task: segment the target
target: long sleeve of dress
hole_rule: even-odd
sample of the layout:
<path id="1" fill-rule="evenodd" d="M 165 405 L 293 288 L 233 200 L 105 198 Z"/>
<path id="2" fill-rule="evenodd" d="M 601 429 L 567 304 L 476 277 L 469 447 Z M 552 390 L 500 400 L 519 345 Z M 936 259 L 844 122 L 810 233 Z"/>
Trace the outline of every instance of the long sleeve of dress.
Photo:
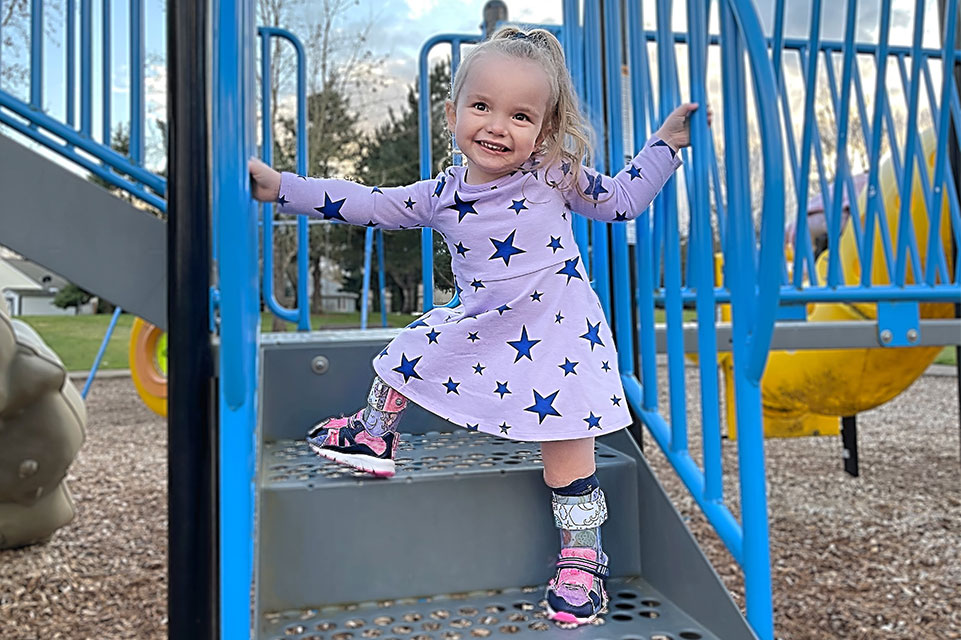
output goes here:
<path id="1" fill-rule="evenodd" d="M 677 153 L 659 137 L 652 137 L 628 165 L 613 177 L 606 176 L 583 166 L 577 187 L 571 187 L 564 192 L 570 209 L 588 218 L 610 222 L 631 220 L 642 213 L 651 203 L 667 181 L 682 163 Z"/>
<path id="2" fill-rule="evenodd" d="M 307 215 L 312 217 L 391 230 L 430 226 L 434 207 L 431 197 L 437 184 L 436 180 L 421 181 L 408 186 L 394 187 L 371 187 L 345 180 L 308 178 L 284 172 L 281 178 L 280 194 L 278 200 L 280 213 Z"/>

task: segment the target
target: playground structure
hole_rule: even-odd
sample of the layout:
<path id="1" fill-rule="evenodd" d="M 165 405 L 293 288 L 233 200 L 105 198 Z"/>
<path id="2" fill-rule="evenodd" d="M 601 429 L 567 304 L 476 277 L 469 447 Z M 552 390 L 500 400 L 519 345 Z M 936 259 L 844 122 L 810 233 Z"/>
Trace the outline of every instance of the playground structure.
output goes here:
<path id="1" fill-rule="evenodd" d="M 857 1 L 847 2 L 842 41 L 821 38 L 821 19 L 812 19 L 807 39 L 785 37 L 785 2 L 778 2 L 766 33 L 751 1 L 687 2 L 687 33 L 673 33 L 674 3 L 658 0 L 653 16 L 639 3 L 565 3 L 563 25 L 556 27 L 587 108 L 606 142 L 597 165 L 616 170 L 625 156 L 681 98 L 713 103 L 716 115 L 713 133 L 697 111 L 683 179 L 670 183 L 652 209 L 639 216 L 630 242 L 626 226 L 574 221 L 577 240 L 615 334 L 629 402 L 745 572 L 747 626 L 646 465 L 635 434 L 621 433 L 599 442 L 599 472 L 615 514 L 604 535 L 619 569 L 611 588 L 617 609 L 603 629 L 605 637 L 773 638 L 763 452 L 762 373 L 775 370 L 768 350 L 873 348 L 871 353 L 903 362 L 902 347 L 922 361 L 921 348 L 959 343 L 961 324 L 940 311 L 961 298 L 961 276 L 950 246 L 961 238 L 961 217 L 948 145 L 960 139 L 951 123 L 961 121 L 956 81 L 940 61 L 957 59 L 954 30 L 945 30 L 940 49 L 923 47 L 924 1 L 916 4 L 911 45 L 890 44 L 891 1 L 881 1 L 877 42 L 855 42 Z M 536 454 L 515 443 L 470 438 L 422 414 L 406 419 L 413 432 L 397 482 L 364 482 L 313 460 L 298 441 L 316 416 L 346 412 L 356 401 L 348 391 L 370 375 L 365 359 L 377 353 L 390 331 L 259 336 L 258 223 L 246 187 L 245 160 L 254 151 L 252 4 L 226 1 L 212 3 L 211 129 L 195 87 L 206 86 L 206 6 L 169 2 L 171 141 L 168 182 L 143 169 L 142 3 L 132 1 L 131 152 L 123 157 L 94 139 L 90 56 L 83 57 L 80 88 L 70 85 L 63 120 L 43 112 L 43 77 L 37 69 L 26 100 L 0 90 L 0 123 L 167 213 L 166 222 L 132 208 L 3 135 L 0 150 L 15 165 L 3 178 L 11 209 L 32 214 L 0 219 L 0 242 L 170 330 L 169 448 L 177 453 L 170 490 L 170 637 L 249 637 L 249 580 L 256 575 L 258 637 L 308 638 L 336 627 L 377 629 L 384 615 L 428 635 L 448 630 L 439 609 L 495 634 L 539 635 L 544 629 L 530 613 L 538 596 L 520 588 L 545 580 L 554 534 L 546 520 L 541 537 L 526 521 L 515 531 L 481 531 L 503 513 L 538 514 L 544 501 Z M 391 533 L 404 539 L 405 553 L 387 568 L 332 562 L 323 573 L 302 570 L 317 542 L 304 533 L 318 531 L 376 547 L 382 534 L 341 514 L 401 507 Z M 740 512 L 732 513 L 721 492 L 721 427 L 717 368 L 726 351 L 733 362 L 731 402 L 738 426 Z M 789 265 L 783 259 L 784 216 L 805 210 L 812 173 L 825 197 L 829 250 L 815 261 L 803 214 L 797 217 L 797 248 Z M 685 353 L 697 353 L 700 382 L 701 462 L 689 451 L 684 382 Z M 866 150 L 868 185 L 864 199 L 855 194 L 847 144 L 859 134 Z M 452 65 L 480 34 L 441 35 L 424 44 L 420 81 L 426 80 L 426 56 L 436 45 L 450 45 Z M 58 225 L 82 252 L 36 239 L 31 227 Z M 856 309 L 859 321 L 811 322 L 828 303 Z M 670 405 L 657 401 L 657 352 L 667 352 Z M 508 553 L 463 542 L 505 536 L 526 541 Z M 42 2 L 35 2 L 32 58 L 42 60 Z M 835 119 L 819 123 L 814 108 L 822 81 Z M 425 304 L 432 304 L 431 238 L 425 233 Z M 750 182 L 753 138 L 762 153 L 763 187 Z M 81 8 L 81 47 L 91 48 L 90 1 Z M 904 105 L 894 106 L 887 65 L 899 71 Z M 821 141 L 828 133 L 837 141 L 832 168 Z M 323 609 L 326 604 L 381 601 L 352 610 Z M 957 0 L 944 1 L 946 24 L 957 23 Z M 841 201 L 847 191 L 851 221 L 842 234 Z M 696 307 L 697 326 L 682 324 L 684 305 Z M 654 327 L 655 305 L 665 308 L 666 330 Z M 220 501 L 200 489 L 211 484 L 217 469 Z M 628 62 L 631 93 L 622 95 L 623 60 Z M 721 94 L 708 94 L 707 78 L 722 77 Z M 715 252 L 723 253 L 722 277 L 715 287 Z M 918 132 L 928 125 L 936 134 L 927 146 Z M 260 505 L 256 540 L 252 485 Z M 108 124 L 110 97 L 105 94 L 100 111 Z M 891 161 L 881 162 L 883 138 Z M 804 89 L 801 107 L 791 96 Z M 718 317 L 729 304 L 731 321 Z M 207 135 L 212 142 L 208 176 Z"/>

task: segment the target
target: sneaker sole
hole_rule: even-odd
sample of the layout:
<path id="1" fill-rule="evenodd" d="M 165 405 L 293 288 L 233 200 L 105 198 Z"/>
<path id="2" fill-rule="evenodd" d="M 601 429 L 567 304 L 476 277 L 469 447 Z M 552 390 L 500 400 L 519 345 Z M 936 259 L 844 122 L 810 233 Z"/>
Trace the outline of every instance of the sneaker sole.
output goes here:
<path id="1" fill-rule="evenodd" d="M 335 462 L 379 477 L 389 478 L 395 475 L 396 466 L 393 459 L 382 459 L 356 454 L 347 454 L 324 448 L 308 441 L 310 448 L 318 455 Z"/>
<path id="2" fill-rule="evenodd" d="M 560 611 L 554 611 L 545 601 L 544 605 L 548 619 L 554 622 L 560 627 L 566 629 L 572 629 L 581 626 L 591 624 L 600 624 L 602 620 L 601 616 L 608 613 L 608 604 L 609 600 L 605 597 L 598 612 L 585 618 L 581 618 L 568 612 Z"/>
<path id="3" fill-rule="evenodd" d="M 602 619 L 599 617 L 607 612 L 606 607 L 596 614 L 584 618 L 580 618 L 568 612 L 557 612 L 552 610 L 550 606 L 546 606 L 547 618 L 555 623 L 560 627 L 566 629 L 571 629 L 590 624 L 598 624 Z"/>

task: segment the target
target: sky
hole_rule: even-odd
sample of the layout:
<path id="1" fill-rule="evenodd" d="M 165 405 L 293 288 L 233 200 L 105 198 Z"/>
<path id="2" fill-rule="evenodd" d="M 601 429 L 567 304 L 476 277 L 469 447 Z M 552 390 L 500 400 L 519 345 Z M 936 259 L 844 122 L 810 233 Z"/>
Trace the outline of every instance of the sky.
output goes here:
<path id="1" fill-rule="evenodd" d="M 369 126 L 382 121 L 389 106 L 402 104 L 408 86 L 416 81 L 418 50 L 428 38 L 439 33 L 479 34 L 485 0 L 356 0 L 339 25 L 346 33 L 371 23 L 369 43 L 375 55 L 386 58 L 380 73 L 387 86 L 375 96 L 358 97 L 357 103 L 366 105 L 364 115 Z M 148 118 L 164 118 L 166 76 L 162 56 L 165 42 L 163 0 L 145 0 L 147 62 L 145 66 Z M 45 72 L 50 86 L 46 91 L 45 106 L 52 115 L 62 117 L 64 100 L 62 87 L 64 73 L 61 17 L 60 22 L 48 27 L 45 58 Z M 937 0 L 893 0 L 892 43 L 909 44 L 917 1 L 929 15 L 924 44 L 937 47 Z M 510 20 L 533 24 L 559 24 L 562 20 L 562 0 L 507 0 Z M 129 99 L 129 67 L 127 63 L 127 44 L 123 38 L 115 38 L 112 55 L 115 63 L 113 87 L 115 122 L 126 119 Z M 786 4 L 786 30 L 788 36 L 807 37 L 812 0 L 784 0 Z M 825 0 L 822 4 L 822 38 L 840 39 L 848 3 L 841 0 Z M 879 0 L 856 0 L 859 15 L 858 38 L 869 41 L 876 40 Z M 126 33 L 127 2 L 111 2 L 115 34 Z M 773 22 L 775 0 L 755 0 L 764 27 L 769 30 Z M 675 0 L 675 29 L 685 29 L 685 1 Z M 0 49 L 0 60 L 8 61 L 23 53 L 25 47 Z M 653 28 L 653 0 L 645 0 L 646 28 Z M 101 2 L 93 2 L 95 31 L 99 31 Z M 156 145 L 160 136 L 152 124 L 146 142 Z M 305 29 L 292 24 L 286 26 L 297 35 L 306 38 Z M 320 0 L 305 0 L 306 12 L 319 5 Z M 99 116 L 95 116 L 95 136 L 99 128 Z M 99 68 L 99 55 L 95 53 L 94 64 Z M 99 86 L 93 99 L 99 104 Z M 48 15 L 48 24 L 55 19 Z M 447 53 L 439 48 L 438 55 Z"/>

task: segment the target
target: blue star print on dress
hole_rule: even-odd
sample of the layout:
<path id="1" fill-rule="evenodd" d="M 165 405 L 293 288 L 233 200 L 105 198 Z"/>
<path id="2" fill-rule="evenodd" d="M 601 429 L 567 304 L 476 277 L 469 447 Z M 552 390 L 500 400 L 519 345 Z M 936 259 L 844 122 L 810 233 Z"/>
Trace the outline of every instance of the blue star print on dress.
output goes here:
<path id="1" fill-rule="evenodd" d="M 466 183 L 466 167 L 450 167 L 435 178 L 406 186 L 374 188 L 342 180 L 305 179 L 283 173 L 278 201 L 281 213 L 293 213 L 386 229 L 430 227 L 441 233 L 449 248 L 460 305 L 433 309 L 403 329 L 373 361 L 374 370 L 387 384 L 427 410 L 467 429 L 522 441 L 551 441 L 604 435 L 631 424 L 619 373 L 613 338 L 575 243 L 569 211 L 609 223 L 631 220 L 644 211 L 681 162 L 670 147 L 653 137 L 620 173 L 610 178 L 585 167 L 576 186 L 570 184 L 571 166 L 539 167 L 534 159 L 515 172 L 479 186 Z"/>

